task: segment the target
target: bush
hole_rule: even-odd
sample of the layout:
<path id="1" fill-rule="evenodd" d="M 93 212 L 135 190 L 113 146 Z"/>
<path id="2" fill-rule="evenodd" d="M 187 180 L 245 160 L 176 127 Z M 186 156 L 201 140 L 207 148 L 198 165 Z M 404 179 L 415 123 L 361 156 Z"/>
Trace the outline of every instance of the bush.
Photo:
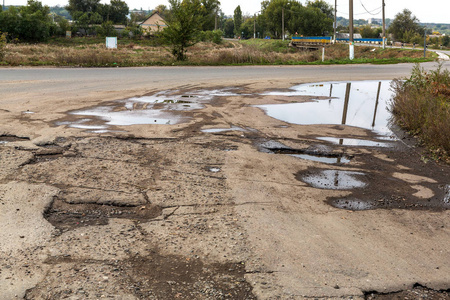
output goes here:
<path id="1" fill-rule="evenodd" d="M 222 41 L 223 32 L 220 30 L 216 30 L 212 31 L 201 31 L 199 34 L 199 41 L 206 42 L 212 42 L 216 44 L 221 44 L 223 40 Z"/>
<path id="2" fill-rule="evenodd" d="M 0 31 L 0 61 L 2 61 L 5 56 L 6 48 L 6 34 Z"/>
<path id="3" fill-rule="evenodd" d="M 423 143 L 435 152 L 448 158 L 450 151 L 450 72 L 447 70 L 442 70 L 442 64 L 435 70 L 426 73 L 418 64 L 414 67 L 410 78 L 405 81 L 394 81 L 392 88 L 396 92 L 391 104 L 391 110 L 393 114 L 394 120 L 399 126 L 418 136 Z"/>

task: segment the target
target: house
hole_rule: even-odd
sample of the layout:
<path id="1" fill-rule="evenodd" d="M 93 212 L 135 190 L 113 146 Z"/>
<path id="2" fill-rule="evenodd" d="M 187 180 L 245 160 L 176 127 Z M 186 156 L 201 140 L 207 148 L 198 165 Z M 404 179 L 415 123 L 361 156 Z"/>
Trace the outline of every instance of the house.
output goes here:
<path id="1" fill-rule="evenodd" d="M 153 34 L 163 29 L 167 26 L 165 21 L 158 12 L 154 12 L 151 16 L 141 23 L 139 25 L 143 30 L 144 33 L 149 34 Z"/>

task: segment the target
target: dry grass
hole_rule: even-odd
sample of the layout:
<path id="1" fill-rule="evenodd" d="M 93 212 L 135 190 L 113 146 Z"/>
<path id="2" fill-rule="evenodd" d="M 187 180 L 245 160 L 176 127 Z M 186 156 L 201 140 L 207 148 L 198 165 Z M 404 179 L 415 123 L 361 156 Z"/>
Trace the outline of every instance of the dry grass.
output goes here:
<path id="1" fill-rule="evenodd" d="M 79 41 L 68 41 L 64 43 L 30 44 L 7 44 L 3 65 L 17 66 L 24 65 L 87 66 L 138 66 L 184 64 L 199 65 L 267 64 L 300 64 L 321 62 L 321 51 L 305 51 L 288 48 L 287 42 L 258 40 L 241 42 L 233 41 L 226 41 L 219 45 L 208 42 L 199 43 L 188 49 L 188 62 L 177 63 L 168 50 L 161 46 L 140 44 L 128 41 L 119 41 L 119 48 L 112 50 L 106 48 L 102 40 L 83 40 Z M 385 49 L 361 46 L 356 48 L 356 63 L 369 62 L 373 59 L 377 59 L 416 58 L 422 57 L 422 52 L 418 51 L 394 49 Z M 348 45 L 334 45 L 326 48 L 326 59 L 328 63 L 348 63 Z"/>
<path id="2" fill-rule="evenodd" d="M 427 73 L 417 65 L 416 65 L 410 78 L 405 81 L 394 81 L 393 88 L 395 95 L 391 107 L 394 117 L 395 122 L 418 137 L 438 158 L 443 157 L 448 159 L 450 154 L 450 72 L 447 70 L 442 70 L 441 65 L 435 70 Z"/>

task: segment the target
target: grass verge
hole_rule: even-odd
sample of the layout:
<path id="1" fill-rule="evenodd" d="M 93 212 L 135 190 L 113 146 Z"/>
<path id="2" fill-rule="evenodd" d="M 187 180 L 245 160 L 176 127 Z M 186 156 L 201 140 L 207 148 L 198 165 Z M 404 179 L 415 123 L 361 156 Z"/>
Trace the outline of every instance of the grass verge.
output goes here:
<path id="1" fill-rule="evenodd" d="M 155 40 L 136 40 L 123 39 L 119 40 L 118 49 L 106 49 L 103 38 L 75 38 L 71 39 L 57 38 L 47 43 L 37 44 L 7 44 L 0 65 L 9 66 L 51 66 L 114 67 L 184 65 L 204 66 L 245 65 L 294 65 L 317 64 L 361 64 L 365 63 L 384 64 L 431 61 L 437 56 L 433 53 L 428 51 L 428 57 L 423 60 L 421 51 L 417 51 L 401 49 L 384 49 L 367 46 L 361 46 L 355 47 L 355 60 L 348 60 L 348 46 L 340 44 L 327 47 L 325 53 L 325 61 L 322 63 L 322 51 L 302 51 L 288 46 L 289 41 L 259 39 L 242 41 L 225 41 L 219 45 L 208 42 L 201 42 L 189 48 L 188 54 L 188 61 L 176 62 L 170 52 Z"/>
<path id="2" fill-rule="evenodd" d="M 405 81 L 395 80 L 392 87 L 395 93 L 394 97 L 391 104 L 391 110 L 396 124 L 418 137 L 421 142 L 429 149 L 431 154 L 434 159 L 442 159 L 449 162 L 450 148 L 450 71 L 442 69 L 442 64 L 439 64 L 436 70 L 426 72 L 417 64 L 413 69 L 410 78 Z"/>

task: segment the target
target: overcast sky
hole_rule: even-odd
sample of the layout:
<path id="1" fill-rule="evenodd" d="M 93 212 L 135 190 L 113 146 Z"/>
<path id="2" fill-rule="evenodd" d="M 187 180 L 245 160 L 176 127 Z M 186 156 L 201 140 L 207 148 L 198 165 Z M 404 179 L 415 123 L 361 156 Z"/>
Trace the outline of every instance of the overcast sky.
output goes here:
<path id="1" fill-rule="evenodd" d="M 422 22 L 427 23 L 450 23 L 450 0 L 429 0 L 425 1 L 413 0 L 385 0 L 386 8 L 386 18 L 394 18 L 396 14 L 406 8 L 412 11 L 415 16 Z M 354 19 L 381 18 L 381 0 L 354 0 Z M 232 15 L 235 8 L 240 4 L 242 13 L 252 15 L 256 13 L 260 10 L 261 0 L 221 0 L 221 7 L 226 15 Z M 169 5 L 167 0 L 124 0 L 131 9 L 137 8 L 152 9 L 159 4 Z M 337 0 L 338 12 L 338 16 L 340 16 L 348 18 L 348 7 L 349 1 Z M 68 0 L 40 0 L 45 5 L 53 6 L 58 4 L 63 6 L 67 4 Z M 5 5 L 25 5 L 27 0 L 5 0 Z M 333 6 L 334 6 L 334 0 L 325 0 Z M 377 14 L 373 15 L 367 13 L 364 7 L 370 12 Z M 109 0 L 101 0 L 102 3 L 109 3 Z M 306 0 L 299 1 L 304 4 Z"/>

